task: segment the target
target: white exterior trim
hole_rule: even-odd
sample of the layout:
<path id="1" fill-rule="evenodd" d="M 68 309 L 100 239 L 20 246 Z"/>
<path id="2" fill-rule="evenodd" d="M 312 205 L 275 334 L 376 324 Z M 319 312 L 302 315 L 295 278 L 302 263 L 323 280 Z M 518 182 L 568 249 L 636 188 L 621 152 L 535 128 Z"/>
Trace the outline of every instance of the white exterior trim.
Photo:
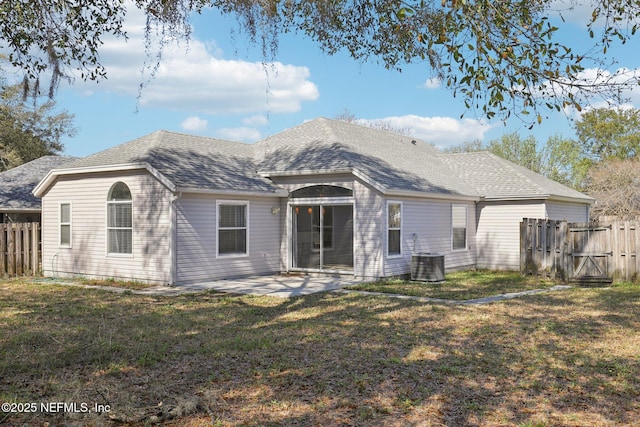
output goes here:
<path id="1" fill-rule="evenodd" d="M 398 258 L 402 258 L 403 254 L 402 245 L 404 214 L 403 201 L 387 200 L 385 214 L 385 235 L 384 239 L 386 249 L 385 254 L 388 259 Z M 399 254 L 389 254 L 389 233 L 390 229 L 389 222 L 389 204 L 396 204 L 400 205 L 400 225 L 399 232 L 400 230 L 399 243 Z"/>
<path id="2" fill-rule="evenodd" d="M 216 200 L 215 232 L 216 246 L 215 250 L 217 259 L 234 258 L 240 258 L 249 257 L 250 253 L 250 202 L 246 200 Z M 245 253 L 240 253 L 220 254 L 219 235 L 220 230 L 219 226 L 220 222 L 220 205 L 228 205 L 243 206 L 245 207 L 246 223 L 245 227 L 246 231 L 245 238 L 245 246 L 246 250 Z"/>
<path id="3" fill-rule="evenodd" d="M 105 255 L 109 257 L 134 258 L 134 204 L 134 197 L 131 191 L 131 185 L 121 180 L 115 180 L 109 188 L 106 195 L 104 208 L 105 216 Z M 109 206 L 118 204 L 131 204 L 131 253 L 113 252 L 109 252 L 109 229 L 128 229 L 128 227 L 109 227 Z M 109 196 L 113 188 L 119 183 L 126 185 L 131 195 L 131 200 L 113 201 L 109 200 Z"/>
<path id="4" fill-rule="evenodd" d="M 208 189 L 185 187 L 177 187 L 175 192 L 183 193 L 204 194 L 208 194 L 228 196 L 251 197 L 287 197 L 289 193 L 285 189 L 280 189 L 274 192 L 256 191 L 248 191 L 244 190 L 240 191 L 232 190 Z"/>
<path id="5" fill-rule="evenodd" d="M 73 246 L 73 213 L 72 202 L 68 201 L 60 201 L 58 204 L 58 247 L 65 249 L 71 249 Z M 69 225 L 69 244 L 62 244 L 61 240 L 62 236 L 61 230 L 63 225 Z M 62 223 L 62 214 L 61 210 L 63 205 L 69 205 L 69 223 Z"/>
<path id="6" fill-rule="evenodd" d="M 561 201 L 577 203 L 582 203 L 592 205 L 596 200 L 586 195 L 584 198 L 563 196 L 548 194 L 533 194 L 529 195 L 517 195 L 509 196 L 509 195 L 497 197 L 483 197 L 479 200 L 488 202 L 507 201 L 543 201 L 547 200 L 554 201 Z"/>
<path id="7" fill-rule="evenodd" d="M 458 204 L 452 203 L 451 206 L 451 252 L 460 252 L 467 251 L 469 246 L 468 242 L 469 240 L 469 212 L 468 205 Z M 454 238 L 453 234 L 454 226 L 453 222 L 454 212 L 454 208 L 464 208 L 465 214 L 465 243 L 464 248 L 454 248 Z"/>
<path id="8" fill-rule="evenodd" d="M 176 186 L 168 179 L 154 168 L 147 162 L 133 163 L 98 166 L 67 169 L 55 169 L 50 171 L 43 180 L 39 182 L 32 192 L 36 197 L 42 197 L 44 193 L 53 183 L 58 176 L 63 176 L 79 174 L 107 172 L 130 171 L 140 169 L 145 169 L 160 182 L 172 191 L 176 191 Z"/>

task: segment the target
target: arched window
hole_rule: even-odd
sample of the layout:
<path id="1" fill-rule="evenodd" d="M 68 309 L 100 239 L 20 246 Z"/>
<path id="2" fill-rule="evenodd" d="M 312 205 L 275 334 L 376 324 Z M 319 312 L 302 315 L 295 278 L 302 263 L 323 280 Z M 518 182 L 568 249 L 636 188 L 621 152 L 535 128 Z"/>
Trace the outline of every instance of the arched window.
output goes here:
<path id="1" fill-rule="evenodd" d="M 330 185 L 316 185 L 305 187 L 295 190 L 290 193 L 290 198 L 312 198 L 335 197 L 353 197 L 353 190 L 342 187 Z"/>
<path id="2" fill-rule="evenodd" d="M 109 254 L 132 254 L 132 200 L 131 193 L 127 185 L 122 182 L 118 182 L 111 187 L 108 195 L 107 206 L 107 249 Z"/>

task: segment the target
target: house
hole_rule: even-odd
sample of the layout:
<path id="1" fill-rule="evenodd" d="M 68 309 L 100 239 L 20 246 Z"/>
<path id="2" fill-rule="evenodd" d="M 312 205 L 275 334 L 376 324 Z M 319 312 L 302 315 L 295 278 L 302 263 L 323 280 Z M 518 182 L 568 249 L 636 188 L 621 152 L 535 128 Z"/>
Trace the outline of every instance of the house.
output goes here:
<path id="1" fill-rule="evenodd" d="M 519 223 L 523 217 L 544 217 L 586 222 L 593 199 L 488 153 L 442 154 L 435 147 L 413 138 L 320 117 L 250 145 L 242 143 L 160 131 L 87 157 L 50 172 L 33 191 L 43 202 L 43 263 L 45 275 L 111 277 L 177 285 L 235 277 L 293 271 L 350 275 L 363 279 L 409 274 L 412 255 L 420 252 L 443 253 L 447 270 L 477 267 L 517 269 L 519 265 Z"/>
<path id="2" fill-rule="evenodd" d="M 41 200 L 32 193 L 36 185 L 46 176 L 49 171 L 75 159 L 71 157 L 48 155 L 0 173 L 0 223 L 17 222 L 39 222 L 41 214 Z"/>

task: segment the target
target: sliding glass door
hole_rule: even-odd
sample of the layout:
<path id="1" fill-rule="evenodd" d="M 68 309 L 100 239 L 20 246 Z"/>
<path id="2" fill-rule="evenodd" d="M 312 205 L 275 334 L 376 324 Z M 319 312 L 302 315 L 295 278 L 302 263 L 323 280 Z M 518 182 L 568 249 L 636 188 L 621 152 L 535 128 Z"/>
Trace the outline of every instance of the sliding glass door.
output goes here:
<path id="1" fill-rule="evenodd" d="M 353 271 L 353 205 L 312 204 L 292 206 L 292 267 L 296 269 L 316 270 L 323 271 Z"/>

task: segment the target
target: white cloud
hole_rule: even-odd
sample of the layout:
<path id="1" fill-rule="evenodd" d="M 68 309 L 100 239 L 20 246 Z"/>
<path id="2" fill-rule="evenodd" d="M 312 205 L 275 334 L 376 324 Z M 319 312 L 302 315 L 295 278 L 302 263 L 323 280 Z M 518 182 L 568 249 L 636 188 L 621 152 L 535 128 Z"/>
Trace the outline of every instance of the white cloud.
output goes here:
<path id="1" fill-rule="evenodd" d="M 622 67 L 612 72 L 598 68 L 587 68 L 578 73 L 564 88 L 557 84 L 547 82 L 546 87 L 533 91 L 538 97 L 552 99 L 557 96 L 566 96 L 565 92 L 571 92 L 578 103 L 582 104 L 583 110 L 593 108 L 619 106 L 620 100 L 626 105 L 640 105 L 640 91 L 638 85 L 640 78 L 640 68 L 631 69 Z M 581 87 L 602 88 L 602 93 L 581 93 L 577 90 Z M 565 115 L 576 116 L 580 114 L 571 106 L 566 106 Z M 614 100 L 613 94 L 617 95 Z"/>
<path id="2" fill-rule="evenodd" d="M 566 21 L 585 26 L 591 21 L 592 13 L 594 7 L 591 2 L 577 2 L 574 0 L 555 0 L 550 3 L 550 10 L 554 11 Z"/>
<path id="3" fill-rule="evenodd" d="M 398 129 L 409 129 L 412 136 L 419 138 L 440 148 L 444 148 L 462 143 L 466 141 L 472 141 L 476 139 L 483 140 L 485 133 L 494 127 L 482 120 L 468 119 L 458 119 L 450 117 L 426 117 L 413 115 L 387 117 L 368 121 L 372 122 L 379 121 L 385 122 Z"/>
<path id="4" fill-rule="evenodd" d="M 192 116 L 185 119 L 181 124 L 181 128 L 190 131 L 202 131 L 206 130 L 208 125 L 208 121 L 196 116 Z"/>
<path id="5" fill-rule="evenodd" d="M 436 89 L 440 88 L 442 84 L 442 80 L 440 78 L 434 77 L 426 80 L 423 85 L 419 86 L 422 88 L 427 89 Z"/>
<path id="6" fill-rule="evenodd" d="M 237 128 L 224 128 L 216 130 L 216 135 L 220 138 L 229 140 L 233 141 L 237 141 L 254 142 L 262 138 L 262 135 L 260 131 L 254 128 L 246 127 L 241 127 Z"/>
<path id="7" fill-rule="evenodd" d="M 268 124 L 269 123 L 268 118 L 262 115 L 253 115 L 255 116 L 248 117 L 242 120 L 242 124 L 249 126 L 263 126 Z"/>
<path id="8" fill-rule="evenodd" d="M 161 63 L 152 79 L 151 68 L 156 64 L 147 62 L 147 68 L 143 74 L 144 61 L 154 61 L 146 57 L 144 43 L 144 21 L 138 9 L 131 6 L 126 27 L 128 40 L 105 37 L 105 42 L 101 48 L 101 61 L 106 67 L 108 79 L 98 85 L 77 80 L 74 89 L 84 92 L 101 90 L 134 97 L 138 95 L 138 89 L 141 83 L 147 83 L 138 104 L 145 106 L 210 114 L 231 113 L 287 113 L 299 111 L 303 102 L 316 100 L 319 96 L 318 88 L 310 79 L 309 68 L 279 62 L 267 63 L 222 58 L 223 53 L 214 42 L 192 39 L 188 45 L 184 42 L 165 46 Z"/>

